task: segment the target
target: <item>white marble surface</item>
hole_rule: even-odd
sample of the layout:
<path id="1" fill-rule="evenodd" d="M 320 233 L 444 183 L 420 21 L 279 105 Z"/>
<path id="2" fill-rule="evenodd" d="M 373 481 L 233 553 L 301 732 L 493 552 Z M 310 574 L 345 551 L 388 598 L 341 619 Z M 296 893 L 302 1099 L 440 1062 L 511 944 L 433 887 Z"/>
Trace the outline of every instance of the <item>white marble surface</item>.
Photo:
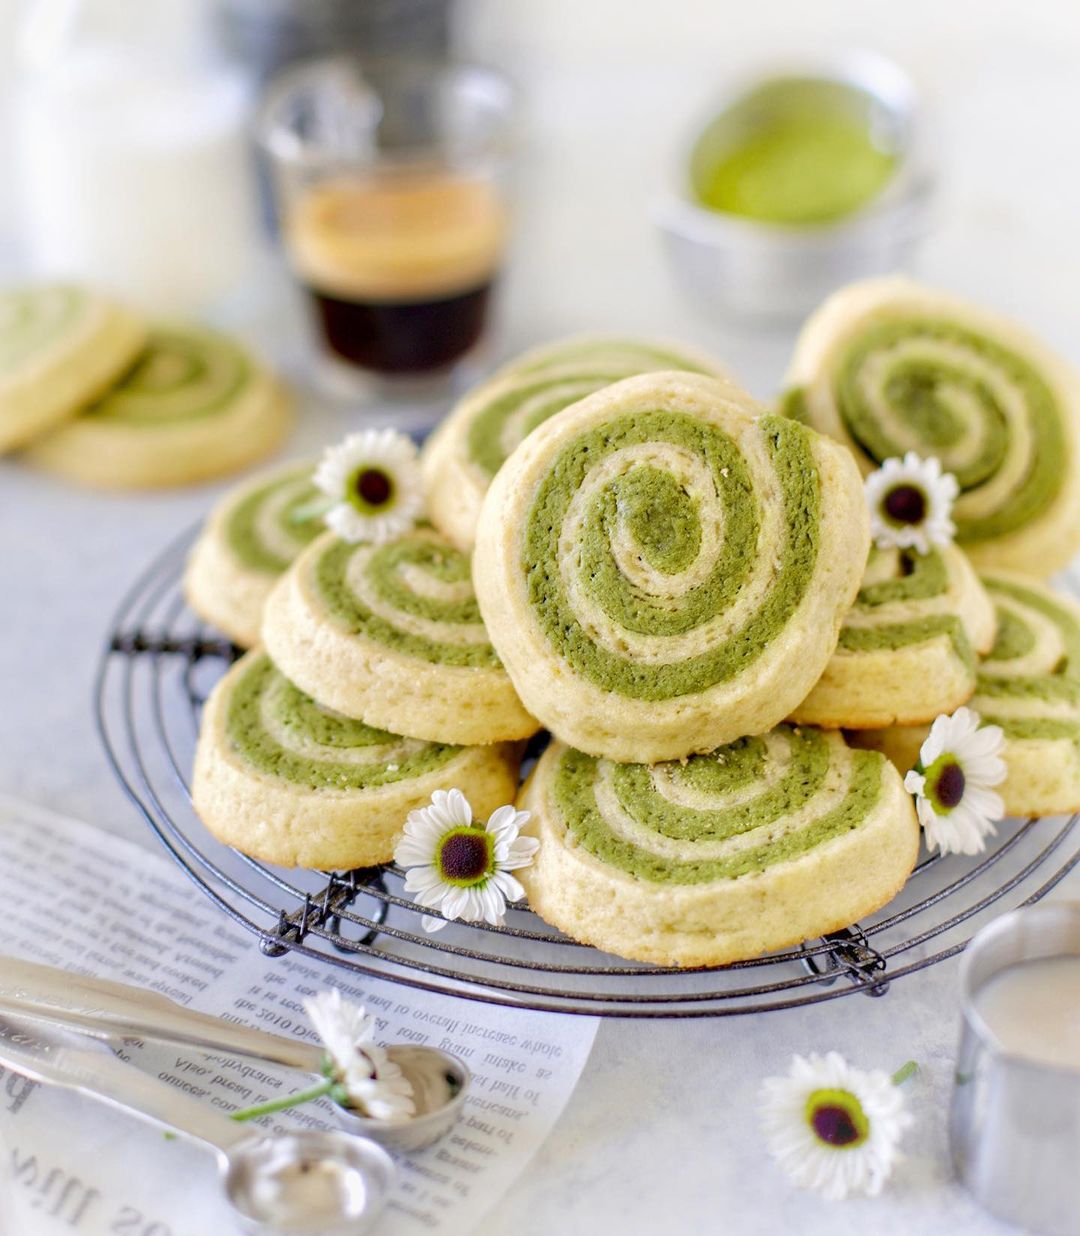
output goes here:
<path id="1" fill-rule="evenodd" d="M 727 74 L 746 62 L 861 43 L 900 57 L 933 97 L 945 181 L 939 224 L 920 261 L 924 276 L 1006 308 L 1080 361 L 1080 243 L 1075 119 L 1080 109 L 1080 11 L 1066 3 L 908 0 L 902 5 L 853 0 L 732 4 L 717 0 L 672 0 L 664 6 L 629 0 L 541 0 L 510 4 L 469 0 L 468 47 L 517 71 L 529 95 L 530 131 L 522 166 L 523 214 L 507 295 L 506 349 L 570 329 L 604 327 L 655 330 L 713 347 L 763 396 L 779 384 L 790 337 L 744 331 L 696 316 L 670 288 L 647 214 L 682 119 L 698 110 Z M 842 1227 L 874 1233 L 977 1234 L 1000 1231 L 949 1180 L 944 1125 L 956 1024 L 956 965 L 949 963 L 900 982 L 884 1000 L 855 997 L 796 1012 L 740 1019 L 604 1024 L 581 1085 L 533 1167 L 482 1229 L 482 1236 L 621 1232 L 823 1233 Z M 152 844 L 106 771 L 89 714 L 91 675 L 110 611 L 133 576 L 163 543 L 204 511 L 216 489 L 135 498 L 79 493 L 7 461 L 0 468 L 0 786 Z M 918 1123 L 908 1139 L 909 1158 L 881 1199 L 830 1206 L 789 1190 L 764 1155 L 756 1127 L 755 1091 L 763 1075 L 785 1070 L 791 1052 L 833 1048 L 863 1064 L 891 1069 L 913 1056 L 922 1068 L 908 1090 Z M 271 353 L 290 359 L 298 346 L 288 318 L 270 293 L 246 327 Z M 343 414 L 309 405 L 291 451 L 308 450 L 349 422 Z M 1080 896 L 1075 877 L 1063 891 Z"/>

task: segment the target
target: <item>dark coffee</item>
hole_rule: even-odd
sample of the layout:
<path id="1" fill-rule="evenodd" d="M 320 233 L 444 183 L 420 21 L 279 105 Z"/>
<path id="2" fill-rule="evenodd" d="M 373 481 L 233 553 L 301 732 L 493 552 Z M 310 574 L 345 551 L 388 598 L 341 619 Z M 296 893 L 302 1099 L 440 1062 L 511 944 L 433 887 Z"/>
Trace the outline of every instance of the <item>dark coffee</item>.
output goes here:
<path id="1" fill-rule="evenodd" d="M 287 220 L 286 237 L 293 265 L 311 297 L 324 346 L 339 359 L 363 369 L 390 375 L 421 375 L 449 368 L 479 342 L 484 332 L 497 265 L 501 259 L 506 228 L 505 208 L 494 184 L 444 171 L 417 173 L 371 176 L 325 182 L 303 192 Z"/>
<path id="2" fill-rule="evenodd" d="M 491 280 L 480 286 L 454 295 L 426 301 L 353 300 L 329 295 L 312 287 L 308 288 L 327 348 L 339 357 L 357 366 L 385 373 L 407 375 L 444 370 L 472 350 L 483 335 L 492 286 Z"/>

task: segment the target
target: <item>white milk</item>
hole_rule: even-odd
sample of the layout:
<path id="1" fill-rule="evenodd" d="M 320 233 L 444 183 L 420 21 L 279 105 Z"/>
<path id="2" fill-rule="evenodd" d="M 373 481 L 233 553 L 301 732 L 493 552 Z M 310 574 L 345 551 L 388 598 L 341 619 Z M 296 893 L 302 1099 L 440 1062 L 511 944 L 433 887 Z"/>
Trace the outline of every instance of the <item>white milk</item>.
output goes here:
<path id="1" fill-rule="evenodd" d="M 1004 970 L 989 980 L 975 995 L 975 1007 L 1001 1045 L 1008 1053 L 1057 1067 L 1080 1068 L 1080 956 L 1066 956 L 1024 962 Z"/>
<path id="2" fill-rule="evenodd" d="M 243 79 L 229 69 L 150 63 L 134 49 L 101 43 L 75 47 L 26 78 L 16 97 L 17 173 L 27 264 L 34 273 L 77 278 L 103 285 L 159 313 L 194 311 L 221 298 L 249 273 L 259 245 L 255 192 L 246 135 L 250 101 Z"/>

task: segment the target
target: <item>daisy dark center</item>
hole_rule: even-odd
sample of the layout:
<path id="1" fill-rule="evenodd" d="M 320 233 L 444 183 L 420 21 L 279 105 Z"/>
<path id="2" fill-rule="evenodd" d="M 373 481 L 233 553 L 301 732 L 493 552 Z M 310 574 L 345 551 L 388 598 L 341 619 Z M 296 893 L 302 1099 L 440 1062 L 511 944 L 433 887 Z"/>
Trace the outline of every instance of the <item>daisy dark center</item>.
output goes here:
<path id="1" fill-rule="evenodd" d="M 832 1148 L 843 1149 L 854 1147 L 864 1142 L 869 1134 L 869 1123 L 858 1099 L 851 1092 L 840 1090 L 820 1090 L 811 1094 L 807 1103 L 807 1120 L 819 1140 Z"/>
<path id="2" fill-rule="evenodd" d="M 360 466 L 352 476 L 351 486 L 354 505 L 365 511 L 374 511 L 386 507 L 393 499 L 395 486 L 392 477 L 380 468 L 372 466 Z"/>
<path id="3" fill-rule="evenodd" d="M 476 883 L 489 874 L 493 854 L 491 836 L 483 829 L 465 828 L 448 833 L 440 842 L 437 857 L 437 865 L 440 873 L 446 881 L 461 885 L 468 885 Z"/>
<path id="4" fill-rule="evenodd" d="M 952 758 L 948 757 L 939 763 L 931 789 L 934 800 L 943 810 L 951 810 L 960 803 L 964 795 L 966 784 L 966 778 L 962 766 Z"/>
<path id="5" fill-rule="evenodd" d="M 901 484 L 889 490 L 883 499 L 883 508 L 889 519 L 898 524 L 919 524 L 926 518 L 927 500 L 923 491 L 915 485 Z"/>

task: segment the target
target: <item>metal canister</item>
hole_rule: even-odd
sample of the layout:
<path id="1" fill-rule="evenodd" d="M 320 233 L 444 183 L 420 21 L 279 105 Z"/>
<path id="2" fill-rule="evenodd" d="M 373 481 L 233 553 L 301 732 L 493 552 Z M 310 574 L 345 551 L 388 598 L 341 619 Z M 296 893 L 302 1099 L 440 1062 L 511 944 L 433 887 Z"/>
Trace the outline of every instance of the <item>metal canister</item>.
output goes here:
<path id="1" fill-rule="evenodd" d="M 1080 902 L 1049 902 L 1012 911 L 993 922 L 976 935 L 966 949 L 961 966 L 962 1026 L 950 1120 L 950 1139 L 955 1169 L 962 1183 L 990 1213 L 1043 1236 L 1078 1236 L 1080 1232 L 1080 1068 L 1057 1067 L 1006 1051 L 980 1012 L 976 996 L 994 976 L 1023 962 L 1080 955 Z"/>

